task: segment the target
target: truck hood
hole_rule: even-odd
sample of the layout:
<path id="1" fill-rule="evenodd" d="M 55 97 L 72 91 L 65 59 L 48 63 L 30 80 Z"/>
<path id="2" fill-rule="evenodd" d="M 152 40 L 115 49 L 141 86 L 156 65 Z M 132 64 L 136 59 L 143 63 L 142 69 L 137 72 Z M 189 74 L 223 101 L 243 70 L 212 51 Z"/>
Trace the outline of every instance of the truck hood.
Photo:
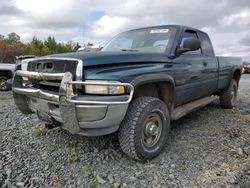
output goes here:
<path id="1" fill-rule="evenodd" d="M 100 51 L 96 52 L 79 52 L 71 53 L 57 54 L 49 56 L 51 58 L 55 57 L 56 58 L 70 58 L 79 59 L 83 61 L 83 66 L 87 67 L 87 66 L 108 65 L 112 64 L 133 63 L 142 63 L 163 62 L 167 62 L 171 60 L 168 57 L 165 53 L 155 53 L 135 52 L 105 52 Z"/>

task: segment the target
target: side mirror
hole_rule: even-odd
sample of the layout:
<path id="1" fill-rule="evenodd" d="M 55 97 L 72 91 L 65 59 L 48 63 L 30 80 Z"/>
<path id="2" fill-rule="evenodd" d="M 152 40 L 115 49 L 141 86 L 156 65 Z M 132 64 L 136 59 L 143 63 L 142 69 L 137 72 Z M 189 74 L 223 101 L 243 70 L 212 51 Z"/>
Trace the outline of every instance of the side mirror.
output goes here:
<path id="1" fill-rule="evenodd" d="M 185 40 L 184 38 L 183 44 L 184 45 L 176 50 L 176 54 L 179 55 L 185 52 L 198 50 L 199 49 L 201 48 L 201 45 L 199 40 L 194 38 L 186 38 Z"/>

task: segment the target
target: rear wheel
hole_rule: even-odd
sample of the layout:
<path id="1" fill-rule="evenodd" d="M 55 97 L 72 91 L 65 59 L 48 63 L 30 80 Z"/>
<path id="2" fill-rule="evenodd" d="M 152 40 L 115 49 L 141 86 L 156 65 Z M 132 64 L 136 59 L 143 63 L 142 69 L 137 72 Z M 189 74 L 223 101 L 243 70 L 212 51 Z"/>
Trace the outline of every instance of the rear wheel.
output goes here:
<path id="1" fill-rule="evenodd" d="M 170 121 L 168 109 L 164 102 L 156 98 L 150 97 L 140 97 L 131 102 L 127 113 L 120 127 L 119 132 L 119 139 L 120 145 L 124 153 L 131 157 L 135 159 L 141 160 L 145 160 L 150 159 L 156 156 L 161 152 L 165 145 L 170 128 Z"/>
<path id="2" fill-rule="evenodd" d="M 220 105 L 224 108 L 229 108 L 229 109 L 233 108 L 236 104 L 237 101 L 238 87 L 236 80 L 232 79 L 230 83 L 229 87 L 220 94 Z"/>
<path id="3" fill-rule="evenodd" d="M 8 89 L 7 85 L 6 84 L 6 80 L 7 82 L 8 78 L 4 76 L 0 76 L 0 91 L 7 91 Z"/>

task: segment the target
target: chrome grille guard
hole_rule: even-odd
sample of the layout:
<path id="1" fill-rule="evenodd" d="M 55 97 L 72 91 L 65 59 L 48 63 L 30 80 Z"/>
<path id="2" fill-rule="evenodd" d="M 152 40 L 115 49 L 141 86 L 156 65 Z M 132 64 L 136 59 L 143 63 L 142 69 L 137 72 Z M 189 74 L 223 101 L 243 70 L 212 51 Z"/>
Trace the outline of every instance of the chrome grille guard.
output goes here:
<path id="1" fill-rule="evenodd" d="M 15 74 L 13 81 L 13 92 L 23 95 L 32 96 L 32 97 L 36 97 L 48 100 L 54 103 L 59 103 L 61 100 L 76 104 L 107 104 L 105 105 L 114 104 L 126 104 L 130 103 L 133 97 L 134 92 L 134 88 L 132 84 L 128 83 L 119 83 L 115 82 L 105 83 L 98 83 L 79 81 L 73 81 L 72 79 L 72 75 L 70 72 L 62 73 L 43 73 L 26 71 L 18 70 Z M 82 95 L 80 101 L 79 99 L 75 99 L 76 96 L 73 91 L 73 85 L 92 85 L 119 86 L 123 86 L 127 88 L 129 88 L 129 94 L 123 96 L 126 96 L 127 100 L 121 101 L 100 101 L 88 100 L 84 100 L 84 95 Z M 51 80 L 61 80 L 60 88 L 58 94 L 35 88 L 30 87 L 28 88 L 23 86 L 23 77 L 26 77 L 30 79 L 50 81 Z"/>

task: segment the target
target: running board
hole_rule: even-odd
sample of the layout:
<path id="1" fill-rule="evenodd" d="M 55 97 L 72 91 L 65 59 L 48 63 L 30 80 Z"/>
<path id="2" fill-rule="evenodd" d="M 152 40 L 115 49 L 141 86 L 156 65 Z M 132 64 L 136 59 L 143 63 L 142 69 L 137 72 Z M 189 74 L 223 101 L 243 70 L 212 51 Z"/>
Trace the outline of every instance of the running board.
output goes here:
<path id="1" fill-rule="evenodd" d="M 175 108 L 171 115 L 171 119 L 174 120 L 176 120 L 188 114 L 189 113 L 194 111 L 209 104 L 210 103 L 216 100 L 218 98 L 215 96 L 208 96 L 210 97 L 206 97 L 193 101 L 181 106 Z"/>

